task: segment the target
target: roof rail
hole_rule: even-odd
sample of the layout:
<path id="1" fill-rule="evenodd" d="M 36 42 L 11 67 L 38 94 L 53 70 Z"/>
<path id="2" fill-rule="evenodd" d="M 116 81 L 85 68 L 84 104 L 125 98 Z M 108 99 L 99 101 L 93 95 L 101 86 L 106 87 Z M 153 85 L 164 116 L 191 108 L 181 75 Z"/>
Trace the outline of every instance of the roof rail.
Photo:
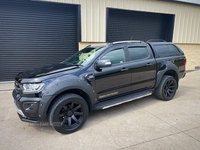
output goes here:
<path id="1" fill-rule="evenodd" d="M 167 42 L 165 40 L 161 39 L 149 39 L 149 40 L 145 42 Z"/>
<path id="2" fill-rule="evenodd" d="M 141 41 L 137 40 L 131 40 L 129 41 L 122 41 L 112 42 L 113 45 L 117 44 L 128 43 L 141 43 Z"/>

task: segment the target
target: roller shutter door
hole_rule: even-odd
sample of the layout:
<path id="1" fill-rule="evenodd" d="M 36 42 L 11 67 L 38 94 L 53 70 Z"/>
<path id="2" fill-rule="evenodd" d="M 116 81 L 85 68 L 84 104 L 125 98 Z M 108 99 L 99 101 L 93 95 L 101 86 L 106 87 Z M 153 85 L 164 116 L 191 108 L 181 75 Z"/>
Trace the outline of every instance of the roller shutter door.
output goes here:
<path id="1" fill-rule="evenodd" d="M 78 43 L 80 40 L 80 33 L 79 6 L 77 5 L 62 4 L 58 3 L 40 2 L 24 0 L 24 1 L 15 0 L 11 1 L 0 1 L 1 5 L 0 6 L 0 81 L 13 81 L 14 77 L 17 73 L 25 70 L 29 70 L 35 68 L 45 65 L 60 62 L 68 57 L 78 50 Z"/>
<path id="2" fill-rule="evenodd" d="M 117 9 L 107 8 L 107 28 L 106 41 L 109 42 L 127 40 L 133 39 L 134 40 L 142 40 L 146 41 L 149 39 L 163 39 L 167 41 L 172 41 L 174 22 L 174 15 L 172 14 L 165 14 L 155 13 L 145 12 L 135 11 L 123 10 Z"/>

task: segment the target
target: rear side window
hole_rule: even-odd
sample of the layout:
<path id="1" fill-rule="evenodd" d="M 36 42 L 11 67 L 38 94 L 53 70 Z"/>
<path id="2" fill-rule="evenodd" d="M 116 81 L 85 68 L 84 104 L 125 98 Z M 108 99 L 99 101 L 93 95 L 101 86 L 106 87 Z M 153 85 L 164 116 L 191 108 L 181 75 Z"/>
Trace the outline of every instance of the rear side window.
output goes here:
<path id="1" fill-rule="evenodd" d="M 154 46 L 157 54 L 158 54 L 158 55 L 163 57 L 164 56 L 179 55 L 180 53 L 180 52 L 175 46 L 171 44 L 166 44 L 168 45 L 161 44 L 163 45 L 156 45 Z"/>
<path id="2" fill-rule="evenodd" d="M 129 47 L 128 50 L 132 61 L 137 60 L 144 59 L 148 57 L 149 55 L 148 51 L 146 47 Z"/>
<path id="3" fill-rule="evenodd" d="M 179 50 L 173 45 L 167 45 L 168 50 L 170 55 L 173 55 L 180 54 Z"/>

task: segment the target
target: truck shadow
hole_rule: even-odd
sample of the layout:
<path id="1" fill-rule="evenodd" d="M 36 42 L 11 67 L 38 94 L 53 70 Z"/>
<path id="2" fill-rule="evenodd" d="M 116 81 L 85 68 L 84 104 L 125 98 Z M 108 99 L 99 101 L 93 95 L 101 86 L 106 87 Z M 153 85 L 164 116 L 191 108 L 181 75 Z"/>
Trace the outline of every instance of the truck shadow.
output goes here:
<path id="1" fill-rule="evenodd" d="M 30 128 L 31 127 L 34 127 L 37 131 L 49 134 L 52 134 L 56 132 L 51 126 L 48 121 L 47 119 L 42 122 L 38 123 L 29 123 Z"/>
<path id="2" fill-rule="evenodd" d="M 149 96 L 144 98 L 143 98 L 126 103 L 113 107 L 104 110 L 94 111 L 91 113 L 89 115 L 85 124 L 80 130 L 84 130 L 87 129 L 96 124 L 101 120 L 105 120 L 106 118 L 110 118 L 128 113 L 134 110 L 135 111 L 136 111 L 141 108 L 150 105 L 160 102 L 161 101 L 157 100 L 154 96 Z M 34 127 L 37 131 L 42 132 L 48 134 L 55 134 L 56 132 L 50 125 L 48 121 L 49 120 L 46 120 L 40 123 L 29 123 L 30 128 L 31 127 Z"/>
<path id="3" fill-rule="evenodd" d="M 180 86 L 179 87 L 174 98 L 184 97 L 186 95 L 191 91 L 192 91 L 194 87 L 182 85 Z"/>
<path id="4" fill-rule="evenodd" d="M 82 128 L 86 127 L 86 128 L 95 124 L 96 123 L 100 122 L 98 121 L 103 121 L 106 119 L 114 117 L 114 118 L 120 115 L 128 114 L 132 113 L 134 115 L 138 110 L 142 110 L 145 111 L 145 108 L 153 106 L 154 107 L 159 107 L 160 105 L 164 105 L 167 103 L 174 103 L 174 101 L 180 101 L 184 100 L 183 97 L 184 97 L 189 94 L 189 93 L 192 89 L 188 86 L 181 85 L 177 91 L 175 96 L 172 100 L 168 101 L 163 101 L 158 99 L 153 95 L 143 98 L 139 99 L 129 102 L 107 109 L 98 111 L 94 111 L 94 112 L 89 115 L 91 116 L 89 116 L 85 126 Z M 156 105 L 154 106 L 152 105 Z"/>
<path id="5" fill-rule="evenodd" d="M 94 111 L 91 113 L 89 115 L 85 124 L 82 128 L 81 130 L 85 130 L 93 126 L 98 124 L 100 121 L 104 121 L 107 119 L 113 118 L 113 119 L 118 116 L 131 113 L 134 115 L 134 111 L 135 113 L 139 110 L 145 110 L 146 107 L 150 107 L 152 105 L 156 105 L 158 104 L 167 102 L 170 103 L 170 101 L 165 101 L 159 100 L 154 96 L 152 95 L 147 97 L 139 99 L 129 102 L 116 106 L 104 110 Z M 48 120 L 38 124 L 29 124 L 37 130 L 41 132 L 43 132 L 51 134 L 55 134 L 56 131 L 52 128 L 48 122 Z M 179 99 L 182 97 L 183 97 L 188 94 L 188 92 L 192 90 L 187 86 L 181 85 L 177 91 L 177 92 L 173 100 Z"/>
<path id="6" fill-rule="evenodd" d="M 158 103 L 162 103 L 163 101 L 157 99 L 153 96 L 149 96 L 144 98 L 143 98 L 129 102 L 116 106 L 109 108 L 104 110 L 94 111 L 90 114 L 87 120 L 86 125 L 82 128 L 86 128 L 93 125 L 98 123 L 100 121 L 104 121 L 106 119 L 119 116 L 120 115 L 122 115 L 132 113 L 136 112 L 136 111 L 144 109 L 146 107 L 151 106 L 149 105 L 154 105 Z"/>

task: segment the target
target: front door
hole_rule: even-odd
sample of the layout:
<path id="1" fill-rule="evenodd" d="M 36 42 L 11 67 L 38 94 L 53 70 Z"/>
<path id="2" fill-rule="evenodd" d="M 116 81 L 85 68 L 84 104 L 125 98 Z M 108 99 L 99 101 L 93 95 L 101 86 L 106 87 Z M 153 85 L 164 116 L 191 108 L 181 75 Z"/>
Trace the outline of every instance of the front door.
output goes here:
<path id="1" fill-rule="evenodd" d="M 131 79 L 130 64 L 126 61 L 125 52 L 123 47 L 117 47 L 113 49 L 107 52 L 107 53 L 100 57 L 100 59 L 108 59 L 111 61 L 112 65 L 109 67 L 101 68 L 101 71 L 95 71 L 94 76 L 95 74 L 95 91 L 97 95 L 98 100 L 103 100 L 126 93 L 131 91 Z"/>

